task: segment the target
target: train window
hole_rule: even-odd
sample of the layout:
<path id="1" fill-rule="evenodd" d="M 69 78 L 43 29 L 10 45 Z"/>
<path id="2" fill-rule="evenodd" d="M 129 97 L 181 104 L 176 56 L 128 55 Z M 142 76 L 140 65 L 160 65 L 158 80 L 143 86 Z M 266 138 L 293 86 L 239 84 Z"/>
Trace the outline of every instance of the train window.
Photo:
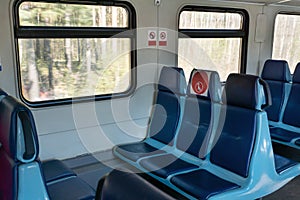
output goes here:
<path id="1" fill-rule="evenodd" d="M 16 1 L 15 8 L 15 27 L 16 47 L 18 55 L 18 72 L 21 97 L 30 105 L 35 106 L 52 105 L 60 103 L 67 103 L 73 100 L 92 99 L 90 98 L 103 99 L 110 98 L 113 96 L 121 96 L 128 95 L 134 87 L 135 73 L 131 69 L 135 67 L 135 35 L 134 31 L 135 25 L 135 11 L 128 3 L 106 2 L 91 4 L 61 2 L 53 3 L 49 2 L 27 1 Z"/>
<path id="2" fill-rule="evenodd" d="M 179 30 L 178 55 L 178 65 L 184 68 L 187 74 L 195 67 L 204 69 L 215 70 L 219 72 L 221 80 L 225 81 L 227 77 L 230 73 L 237 72 L 245 73 L 246 69 L 246 54 L 247 48 L 248 26 L 249 17 L 246 11 L 242 10 L 200 7 L 187 6 L 180 12 L 179 21 Z"/>
<path id="3" fill-rule="evenodd" d="M 279 13 L 276 18 L 275 23 L 274 37 L 273 44 L 272 58 L 276 59 L 280 59 L 287 60 L 289 64 L 291 71 L 292 72 L 293 72 L 298 62 L 300 62 L 300 39 L 299 41 L 300 35 L 300 15 L 292 14 Z"/>

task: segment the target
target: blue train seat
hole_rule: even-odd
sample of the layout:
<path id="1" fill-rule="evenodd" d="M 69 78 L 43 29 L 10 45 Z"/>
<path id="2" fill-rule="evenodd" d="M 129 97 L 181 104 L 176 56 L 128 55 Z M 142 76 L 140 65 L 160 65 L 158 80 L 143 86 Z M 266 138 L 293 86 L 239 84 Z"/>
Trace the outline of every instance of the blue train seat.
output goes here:
<path id="1" fill-rule="evenodd" d="M 1 145 L 0 152 L 0 187 L 1 199 L 49 199 L 49 197 L 54 200 L 77 199 L 94 199 L 95 192 L 91 187 L 76 176 L 73 175 L 69 176 L 57 177 L 59 171 L 66 172 L 58 167 L 62 166 L 67 170 L 67 166 L 59 165 L 60 161 L 48 161 L 44 163 L 46 169 L 56 168 L 56 170 L 52 169 L 54 171 L 43 171 L 38 157 L 39 153 L 39 145 L 34 120 L 31 111 L 23 104 L 11 96 L 5 96 L 0 103 L 0 141 Z M 47 177 L 43 177 L 45 173 Z M 65 191 L 72 191 L 69 193 Z"/>
<path id="2" fill-rule="evenodd" d="M 198 167 L 198 162 L 192 162 L 189 155 L 203 160 L 206 157 L 211 136 L 211 131 L 213 130 L 214 118 L 216 120 L 215 103 L 221 103 L 221 85 L 219 76 L 217 72 L 204 70 L 194 69 L 191 74 L 187 91 L 187 96 L 185 102 L 185 106 L 182 120 L 178 134 L 176 138 L 176 147 L 178 151 L 175 152 L 143 159 L 140 161 L 140 165 L 147 170 L 156 175 L 163 178 L 166 178 L 170 175 L 181 171 L 194 169 Z"/>
<path id="3" fill-rule="evenodd" d="M 267 107 L 266 111 L 268 115 L 268 118 L 271 122 L 270 124 L 272 125 L 272 122 L 281 122 L 281 118 L 283 109 L 284 102 L 288 95 L 288 86 L 289 86 L 292 79 L 288 64 L 286 61 L 282 60 L 272 60 L 270 59 L 265 62 L 261 77 L 264 80 L 268 83 L 271 92 L 272 100 L 272 104 L 268 109 Z"/>
<path id="4" fill-rule="evenodd" d="M 278 141 L 283 142 L 288 145 L 292 146 L 297 147 L 297 143 L 300 138 L 300 121 L 298 117 L 300 110 L 300 63 L 297 64 L 293 77 L 293 81 L 290 94 L 288 98 L 286 106 L 284 112 L 282 122 L 279 126 L 271 128 L 270 130 L 272 137 L 273 138 Z"/>
<path id="5" fill-rule="evenodd" d="M 163 67 L 161 71 L 154 102 L 155 106 L 153 110 L 148 129 L 147 138 L 140 142 L 116 146 L 113 150 L 114 154 L 119 157 L 126 160 L 136 161 L 141 158 L 152 154 L 163 153 L 166 151 L 160 149 L 164 147 L 172 146 L 174 142 L 174 137 L 180 117 L 181 113 L 181 100 L 185 93 L 186 85 L 186 81 L 184 75 L 183 69 L 175 67 Z M 152 145 L 153 142 L 158 144 L 158 146 Z"/>
<path id="6" fill-rule="evenodd" d="M 97 194 L 95 200 L 121 200 L 125 199 L 136 200 L 151 200 L 155 199 L 164 200 L 173 200 L 178 199 L 171 196 L 150 183 L 146 180 L 141 177 L 137 174 L 130 172 L 123 171 L 119 170 L 113 170 L 103 181 L 98 183 Z"/>
<path id="7" fill-rule="evenodd" d="M 299 165 L 296 163 L 278 155 L 274 155 L 269 131 L 267 113 L 263 110 L 271 104 L 271 99 L 268 85 L 260 78 L 252 75 L 232 74 L 228 77 L 225 87 L 224 98 L 225 103 L 222 107 L 222 110 L 226 115 L 224 124 L 219 127 L 221 134 L 215 138 L 216 141 L 210 153 L 209 162 L 203 164 L 199 169 L 175 175 L 170 179 L 172 184 L 192 199 L 208 199 L 213 197 L 215 199 L 254 199 L 259 198 L 273 192 L 284 185 L 299 173 Z"/>

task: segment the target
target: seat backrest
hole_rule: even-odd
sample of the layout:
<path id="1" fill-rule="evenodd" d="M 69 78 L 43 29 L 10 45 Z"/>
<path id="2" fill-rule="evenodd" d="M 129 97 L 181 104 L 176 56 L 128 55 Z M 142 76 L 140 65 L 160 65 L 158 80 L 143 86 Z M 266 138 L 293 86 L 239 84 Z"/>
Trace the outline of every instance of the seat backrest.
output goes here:
<path id="1" fill-rule="evenodd" d="M 25 163 L 29 163 L 35 161 L 38 157 L 38 141 L 34 122 L 33 117 L 29 109 L 21 103 L 14 98 L 10 96 L 5 96 L 0 103 L 0 141 L 1 145 L 0 150 L 0 191 L 3 199 L 15 199 L 17 194 L 18 186 L 18 167 Z"/>
<path id="2" fill-rule="evenodd" d="M 119 170 L 114 170 L 108 174 L 106 178 L 99 181 L 95 200 L 124 200 L 122 199 L 138 200 L 142 199 L 147 200 L 157 199 L 164 200 L 175 200 L 175 199 L 157 187 L 141 177 L 137 174 L 132 172 L 127 172 Z"/>
<path id="3" fill-rule="evenodd" d="M 287 96 L 286 85 L 287 84 L 291 82 L 291 76 L 289 68 L 287 61 L 281 60 L 267 60 L 264 65 L 263 72 L 262 70 L 261 78 L 267 82 L 269 86 L 271 92 L 272 100 L 272 106 L 271 106 L 266 110 L 268 115 L 269 120 L 276 122 L 280 121 L 280 116 L 285 98 Z"/>
<path id="4" fill-rule="evenodd" d="M 298 127 L 300 127 L 300 120 L 298 116 L 299 116 L 300 110 L 300 69 L 300 63 L 298 63 L 295 69 L 295 71 L 293 75 L 293 81 L 290 94 L 288 99 L 286 107 L 284 112 L 283 121 L 286 124 Z"/>
<path id="5" fill-rule="evenodd" d="M 180 97 L 185 95 L 186 86 L 186 82 L 183 69 L 175 67 L 163 67 L 160 76 L 155 96 L 154 107 L 152 113 L 151 120 L 149 126 L 148 135 L 152 138 L 161 142 L 165 144 L 173 144 L 174 138 L 181 113 L 181 108 Z"/>
<path id="6" fill-rule="evenodd" d="M 176 144 L 177 148 L 183 151 L 198 157 L 204 158 L 206 154 L 206 150 L 209 140 L 210 136 L 209 131 L 213 123 L 214 117 L 214 103 L 221 103 L 221 85 L 219 76 L 217 72 L 213 71 L 194 69 L 191 73 L 188 86 L 183 117 L 182 121 L 178 135 Z"/>
<path id="7" fill-rule="evenodd" d="M 256 133 L 259 128 L 257 122 L 257 117 L 260 112 L 264 112 L 262 110 L 271 104 L 270 98 L 270 94 L 268 86 L 263 80 L 256 76 L 241 74 L 230 74 L 225 85 L 223 99 L 224 103 L 221 112 L 225 112 L 225 122 L 219 127 L 220 135 L 219 137 L 215 138 L 217 140 L 210 154 L 210 161 L 214 164 L 226 169 L 243 177 L 247 177 L 255 142 Z"/>

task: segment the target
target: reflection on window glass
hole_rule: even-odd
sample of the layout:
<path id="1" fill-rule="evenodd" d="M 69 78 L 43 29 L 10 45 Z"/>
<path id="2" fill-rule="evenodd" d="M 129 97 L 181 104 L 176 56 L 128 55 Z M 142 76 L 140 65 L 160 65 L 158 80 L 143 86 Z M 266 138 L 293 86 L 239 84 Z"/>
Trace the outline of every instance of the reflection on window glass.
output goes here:
<path id="1" fill-rule="evenodd" d="M 180 17 L 179 28 L 182 29 L 241 29 L 242 27 L 242 17 L 240 14 L 236 13 L 232 13 L 210 12 L 188 11 L 184 11 L 180 13 Z"/>
<path id="2" fill-rule="evenodd" d="M 126 9 L 122 7 L 112 6 L 81 5 L 72 4 L 54 3 L 30 2 L 23 2 L 19 8 L 19 18 L 21 26 L 45 26 L 68 27 L 117 27 L 121 28 L 124 27 L 128 27 L 128 14 Z"/>
<path id="3" fill-rule="evenodd" d="M 131 67 L 130 54 L 130 39 L 126 38 L 92 39 L 84 38 L 76 39 L 65 38 L 61 39 L 18 39 L 22 90 L 22 94 L 27 100 L 32 102 L 37 101 L 51 100 L 68 98 L 95 95 L 118 93 L 124 92 L 130 87 L 130 71 Z"/>
<path id="4" fill-rule="evenodd" d="M 240 59 L 241 38 L 180 38 L 178 46 L 178 65 L 184 68 L 186 75 L 191 74 L 190 73 L 193 68 L 197 68 L 218 71 L 222 81 L 225 81 L 230 73 L 236 73 L 239 71 Z"/>
<path id="5" fill-rule="evenodd" d="M 291 72 L 293 73 L 296 66 L 299 61 L 300 63 L 300 16 L 298 15 L 278 14 L 276 18 L 273 45 L 273 53 L 272 58 L 275 59 L 282 59 L 288 61 L 290 68 Z"/>

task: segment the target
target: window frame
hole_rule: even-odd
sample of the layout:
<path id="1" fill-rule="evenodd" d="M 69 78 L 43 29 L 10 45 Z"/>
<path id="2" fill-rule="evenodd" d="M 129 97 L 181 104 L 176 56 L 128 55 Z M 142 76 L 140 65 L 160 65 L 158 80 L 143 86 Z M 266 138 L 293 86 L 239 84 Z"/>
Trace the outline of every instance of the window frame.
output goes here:
<path id="1" fill-rule="evenodd" d="M 274 23 L 273 30 L 272 39 L 271 56 L 272 59 L 280 59 L 278 58 L 274 58 L 274 45 L 275 37 L 276 33 L 275 32 L 277 27 L 275 26 L 276 24 L 276 22 L 278 15 L 283 15 L 294 16 L 296 15 L 300 17 L 300 12 L 286 11 L 281 11 L 277 12 L 273 22 Z M 294 73 L 294 71 L 292 71 L 291 70 L 291 66 L 288 59 L 284 58 L 280 58 L 282 61 L 282 59 L 287 61 L 289 65 L 289 69 L 291 73 Z M 294 69 L 295 71 L 296 67 L 296 65 L 292 67 L 295 67 L 295 69 Z"/>
<path id="2" fill-rule="evenodd" d="M 248 13 L 246 9 L 241 9 L 221 7 L 213 7 L 199 6 L 187 5 L 182 8 L 179 13 L 178 18 L 178 39 L 183 38 L 237 38 L 241 38 L 241 48 L 239 72 L 244 74 L 246 73 L 247 65 L 248 39 L 249 37 L 249 22 L 250 18 Z M 180 29 L 180 16 L 183 11 L 207 12 L 232 13 L 240 14 L 242 18 L 242 24 L 241 29 Z"/>
<path id="3" fill-rule="evenodd" d="M 136 72 L 137 61 L 136 40 L 137 42 L 136 33 L 136 11 L 131 3 L 123 1 L 110 1 L 106 0 L 102 1 L 93 0 L 85 1 L 76 0 L 70 1 L 50 0 L 16 0 L 13 5 L 13 15 L 14 37 L 14 42 L 15 46 L 17 70 L 18 92 L 21 100 L 30 107 L 46 107 L 76 103 L 81 102 L 86 102 L 106 100 L 127 97 L 133 94 L 136 88 L 137 73 Z M 58 39 L 69 38 L 126 38 L 130 39 L 130 72 L 129 87 L 126 91 L 118 93 L 114 93 L 94 95 L 78 97 L 66 98 L 51 100 L 37 101 L 33 102 L 28 100 L 23 96 L 22 91 L 21 69 L 20 65 L 19 56 L 18 39 L 43 39 L 45 38 Z M 78 27 L 44 26 L 20 26 L 19 7 L 23 2 L 50 3 L 55 3 L 84 5 L 107 6 L 114 6 L 123 7 L 128 13 L 128 27 Z M 117 35 L 117 37 L 113 36 Z"/>

